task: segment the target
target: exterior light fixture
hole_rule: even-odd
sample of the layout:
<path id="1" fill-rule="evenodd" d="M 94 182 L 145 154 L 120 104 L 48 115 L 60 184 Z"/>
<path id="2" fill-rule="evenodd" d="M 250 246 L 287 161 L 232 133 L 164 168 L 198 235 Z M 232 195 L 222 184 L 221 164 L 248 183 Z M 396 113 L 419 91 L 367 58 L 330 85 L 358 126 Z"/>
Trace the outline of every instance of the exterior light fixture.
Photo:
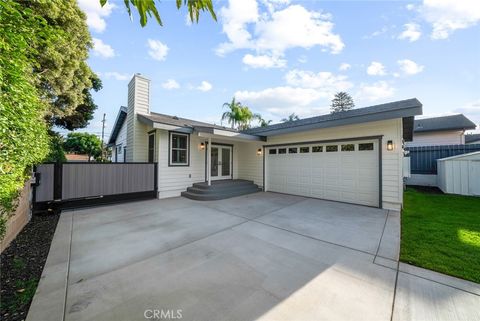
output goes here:
<path id="1" fill-rule="evenodd" d="M 394 149 L 394 145 L 392 140 L 388 140 L 387 143 L 387 149 L 388 151 L 392 151 Z"/>
<path id="2" fill-rule="evenodd" d="M 201 142 L 200 146 L 200 150 L 204 150 L 205 148 L 205 143 L 203 142 Z"/>
<path id="3" fill-rule="evenodd" d="M 257 155 L 260 155 L 258 156 L 262 155 L 262 150 L 260 147 L 257 151 Z"/>

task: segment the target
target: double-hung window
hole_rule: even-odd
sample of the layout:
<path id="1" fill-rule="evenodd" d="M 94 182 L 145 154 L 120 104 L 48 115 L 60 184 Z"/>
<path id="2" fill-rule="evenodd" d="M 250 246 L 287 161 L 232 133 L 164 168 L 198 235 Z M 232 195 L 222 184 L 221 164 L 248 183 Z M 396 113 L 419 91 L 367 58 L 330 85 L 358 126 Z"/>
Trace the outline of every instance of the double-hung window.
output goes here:
<path id="1" fill-rule="evenodd" d="M 169 166 L 189 166 L 189 135 L 181 133 L 170 132 L 170 141 Z"/>

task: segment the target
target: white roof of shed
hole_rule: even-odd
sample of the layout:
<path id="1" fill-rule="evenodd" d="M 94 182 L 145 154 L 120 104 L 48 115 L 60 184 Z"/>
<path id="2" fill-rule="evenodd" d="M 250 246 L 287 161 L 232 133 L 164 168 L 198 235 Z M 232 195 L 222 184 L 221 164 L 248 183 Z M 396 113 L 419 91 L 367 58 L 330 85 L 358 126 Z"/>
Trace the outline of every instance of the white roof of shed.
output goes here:
<path id="1" fill-rule="evenodd" d="M 472 160 L 470 159 L 478 160 L 476 159 L 480 160 L 480 151 L 470 153 L 457 155 L 440 159 L 437 159 L 437 161 L 445 161 L 457 159 L 458 160 L 462 158 L 467 158 L 464 160 Z"/>

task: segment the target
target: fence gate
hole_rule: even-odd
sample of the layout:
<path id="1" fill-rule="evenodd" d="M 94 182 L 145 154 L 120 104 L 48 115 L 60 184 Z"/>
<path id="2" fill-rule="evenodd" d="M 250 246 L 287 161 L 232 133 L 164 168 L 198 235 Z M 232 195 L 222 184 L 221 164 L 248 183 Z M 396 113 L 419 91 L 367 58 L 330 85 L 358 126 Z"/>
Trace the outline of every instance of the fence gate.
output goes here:
<path id="1" fill-rule="evenodd" d="M 46 163 L 35 166 L 35 172 L 36 182 L 34 186 L 33 211 L 43 211 L 49 209 L 64 209 L 112 203 L 131 200 L 157 198 L 157 163 Z"/>

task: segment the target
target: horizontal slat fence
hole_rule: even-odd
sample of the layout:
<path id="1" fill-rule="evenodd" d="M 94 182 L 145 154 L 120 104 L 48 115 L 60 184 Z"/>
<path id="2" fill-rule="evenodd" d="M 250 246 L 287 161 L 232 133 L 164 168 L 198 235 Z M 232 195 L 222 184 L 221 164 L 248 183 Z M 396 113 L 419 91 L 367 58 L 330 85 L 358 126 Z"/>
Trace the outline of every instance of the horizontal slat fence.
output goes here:
<path id="1" fill-rule="evenodd" d="M 406 148 L 409 152 L 411 163 L 411 174 L 437 174 L 437 159 L 449 157 L 457 155 L 480 151 L 480 144 L 471 144 L 469 145 L 447 145 L 431 146 L 409 147 Z"/>
<path id="2" fill-rule="evenodd" d="M 157 191 L 157 163 L 47 163 L 35 166 L 37 181 L 35 185 L 34 196 L 34 209 L 43 210 L 53 207 L 58 208 L 71 208 L 138 199 L 155 198 Z"/>

